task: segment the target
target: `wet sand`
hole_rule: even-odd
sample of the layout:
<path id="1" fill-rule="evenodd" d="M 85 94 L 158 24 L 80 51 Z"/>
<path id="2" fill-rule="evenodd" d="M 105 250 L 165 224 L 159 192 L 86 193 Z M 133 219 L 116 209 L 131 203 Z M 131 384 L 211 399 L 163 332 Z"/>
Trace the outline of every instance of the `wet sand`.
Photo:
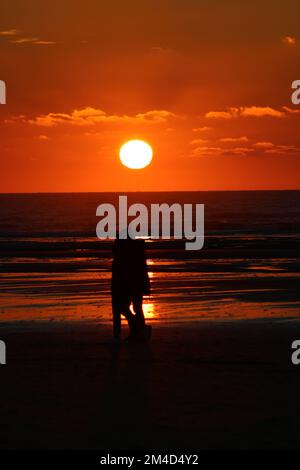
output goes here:
<path id="1" fill-rule="evenodd" d="M 22 327 L 2 324 L 0 330 L 0 338 L 7 343 L 7 365 L 1 366 L 0 448 L 5 449 L 131 449 L 152 450 L 260 448 L 296 448 L 300 446 L 299 428 L 300 424 L 300 367 L 291 364 L 291 342 L 300 337 L 300 323 L 294 320 L 244 320 L 240 321 L 217 321 L 154 326 L 152 341 L 146 345 L 130 344 L 123 341 L 120 345 L 110 343 L 110 328 L 104 325 L 72 324 L 26 324 Z"/>
<path id="2" fill-rule="evenodd" d="M 176 242 L 150 242 L 147 253 L 152 295 L 146 304 L 146 316 L 153 321 L 164 322 L 219 319 L 230 319 L 292 317 L 299 318 L 300 306 L 299 284 L 300 274 L 300 244 L 298 238 L 282 237 L 240 236 L 238 237 L 207 237 L 205 249 L 198 252 L 188 252 Z M 110 283 L 111 279 L 111 244 L 85 240 L 46 241 L 39 239 L 32 241 L 0 241 L 0 246 L 3 255 L 0 266 L 0 323 L 8 321 L 86 321 L 107 323 L 111 317 Z"/>

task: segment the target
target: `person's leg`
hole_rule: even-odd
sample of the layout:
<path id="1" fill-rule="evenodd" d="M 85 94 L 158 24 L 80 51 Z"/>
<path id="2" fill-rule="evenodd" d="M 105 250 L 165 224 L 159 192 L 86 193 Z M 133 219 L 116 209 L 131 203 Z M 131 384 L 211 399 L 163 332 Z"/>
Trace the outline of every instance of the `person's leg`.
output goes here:
<path id="1" fill-rule="evenodd" d="M 138 328 L 142 329 L 145 325 L 145 319 L 143 309 L 143 305 L 142 307 L 143 301 L 143 297 L 142 295 L 138 295 L 136 296 L 135 296 L 132 303 L 133 303 L 133 311 L 134 309 L 136 323 Z"/>
<path id="2" fill-rule="evenodd" d="M 113 334 L 115 338 L 120 338 L 121 332 L 121 307 L 119 303 L 119 302 L 113 300 L 112 304 L 113 314 Z"/>
<path id="3" fill-rule="evenodd" d="M 122 313 L 126 319 L 128 323 L 129 329 L 131 330 L 135 322 L 135 315 L 131 312 L 130 307 L 130 303 L 129 303 L 122 309 Z"/>
<path id="4" fill-rule="evenodd" d="M 131 312 L 130 307 L 130 295 L 123 290 L 119 290 L 112 291 L 112 298 L 113 320 L 113 328 L 115 337 L 120 337 L 121 333 L 121 314 L 125 317 L 131 330 L 133 323 L 135 320 L 135 315 Z"/>

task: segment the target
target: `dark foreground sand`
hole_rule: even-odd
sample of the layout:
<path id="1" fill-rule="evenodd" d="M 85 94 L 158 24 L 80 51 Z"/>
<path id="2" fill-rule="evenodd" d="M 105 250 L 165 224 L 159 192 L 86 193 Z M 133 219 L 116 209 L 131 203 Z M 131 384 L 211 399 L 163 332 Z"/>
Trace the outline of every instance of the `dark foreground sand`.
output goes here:
<path id="1" fill-rule="evenodd" d="M 300 323 L 285 321 L 237 321 L 228 323 L 214 322 L 172 326 L 155 326 L 150 345 L 130 345 L 123 342 L 120 346 L 109 344 L 110 331 L 107 327 L 79 325 L 20 327 L 0 326 L 0 338 L 7 342 L 7 366 L 0 366 L 1 393 L 0 430 L 0 447 L 12 449 L 97 449 L 101 450 L 124 449 L 160 450 L 228 448 L 300 448 L 300 367 L 291 364 L 291 342 L 300 337 Z"/>

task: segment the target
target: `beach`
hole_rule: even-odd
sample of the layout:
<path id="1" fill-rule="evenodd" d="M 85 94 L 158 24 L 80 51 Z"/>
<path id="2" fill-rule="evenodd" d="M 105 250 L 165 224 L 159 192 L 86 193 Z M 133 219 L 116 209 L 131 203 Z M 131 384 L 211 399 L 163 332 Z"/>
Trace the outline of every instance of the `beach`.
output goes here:
<path id="1" fill-rule="evenodd" d="M 300 252 L 300 191 L 298 192 L 164 193 L 164 201 L 205 202 L 206 212 L 205 244 L 203 250 L 187 252 L 181 240 L 146 240 L 146 252 L 152 294 L 144 300 L 146 322 L 152 325 L 153 334 L 150 343 L 132 344 L 125 340 L 128 333 L 124 320 L 121 344 L 112 343 L 111 281 L 112 241 L 98 241 L 95 234 L 96 218 L 92 215 L 99 202 L 116 200 L 117 194 L 1 195 L 0 338 L 7 346 L 7 365 L 1 365 L 1 418 L 0 447 L 4 449 L 95 449 L 104 453 L 110 450 L 178 450 L 272 448 L 299 448 L 299 404 L 300 368 L 291 363 L 292 342 L 300 337 L 300 298 L 299 294 Z M 158 193 L 131 194 L 131 200 L 158 202 L 162 196 Z"/>
<path id="2" fill-rule="evenodd" d="M 299 402 L 300 368 L 291 363 L 291 342 L 300 336 L 300 325 L 294 321 L 250 321 L 244 320 L 154 327 L 152 341 L 147 344 L 131 344 L 124 341 L 120 345 L 112 344 L 110 328 L 86 325 L 28 326 L 21 329 L 1 326 L 0 335 L 7 343 L 7 366 L 1 366 L 1 449 L 94 449 L 102 452 L 115 449 L 134 450 L 201 450 L 208 449 L 295 448 L 299 446 L 300 407 Z"/>

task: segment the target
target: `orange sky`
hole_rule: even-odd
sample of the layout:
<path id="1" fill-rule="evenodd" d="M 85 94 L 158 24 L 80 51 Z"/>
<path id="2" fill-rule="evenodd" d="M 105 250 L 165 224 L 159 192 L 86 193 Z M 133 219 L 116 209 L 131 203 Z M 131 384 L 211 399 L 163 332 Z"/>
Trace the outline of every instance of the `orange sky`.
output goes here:
<path id="1" fill-rule="evenodd" d="M 0 23 L 1 80 L 5 80 L 7 87 L 7 105 L 0 105 L 1 192 L 72 191 L 195 190 L 246 189 L 300 189 L 300 108 L 291 103 L 291 83 L 300 77 L 300 4 L 298 0 L 279 2 L 272 0 L 263 1 L 137 0 L 103 2 L 95 0 L 44 1 L 2 0 Z M 118 158 L 118 149 L 126 140 L 142 138 L 152 145 L 154 153 L 153 163 L 144 170 L 130 170 L 122 166 Z"/>

